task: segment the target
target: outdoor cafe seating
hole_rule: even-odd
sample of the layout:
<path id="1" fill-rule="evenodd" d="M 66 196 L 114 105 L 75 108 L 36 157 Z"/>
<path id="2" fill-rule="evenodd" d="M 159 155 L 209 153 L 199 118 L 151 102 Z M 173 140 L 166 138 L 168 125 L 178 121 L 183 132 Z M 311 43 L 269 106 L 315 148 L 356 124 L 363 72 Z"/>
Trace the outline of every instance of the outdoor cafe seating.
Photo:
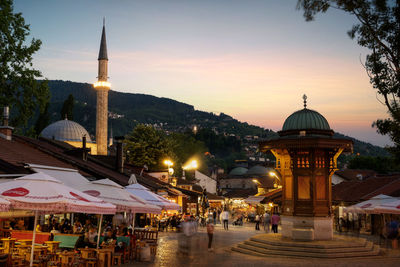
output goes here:
<path id="1" fill-rule="evenodd" d="M 54 234 L 53 240 L 49 240 L 51 234 L 42 232 L 36 233 L 35 247 L 34 251 L 33 266 L 41 267 L 50 266 L 59 266 L 102 267 L 117 266 L 135 260 L 149 260 L 143 256 L 143 250 L 150 251 L 151 259 L 154 259 L 156 253 L 157 247 L 158 232 L 144 229 L 134 229 L 134 237 L 118 236 L 115 245 L 104 245 L 99 248 L 78 247 L 78 240 L 84 236 L 76 234 Z M 15 230 L 10 232 L 9 237 L 0 239 L 0 267 L 4 262 L 9 264 L 7 266 L 29 266 L 33 233 L 32 231 L 19 231 Z M 100 244 L 104 238 L 100 237 Z"/>

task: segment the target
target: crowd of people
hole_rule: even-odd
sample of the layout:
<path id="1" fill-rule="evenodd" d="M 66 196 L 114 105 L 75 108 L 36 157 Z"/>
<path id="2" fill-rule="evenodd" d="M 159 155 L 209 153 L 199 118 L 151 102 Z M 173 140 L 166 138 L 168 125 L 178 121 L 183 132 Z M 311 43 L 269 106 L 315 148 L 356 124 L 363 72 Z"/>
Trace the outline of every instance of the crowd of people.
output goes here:
<path id="1" fill-rule="evenodd" d="M 84 225 L 77 219 L 72 225 L 68 219 L 66 218 L 59 219 L 55 217 L 51 217 L 43 224 L 37 224 L 36 231 L 39 232 L 50 232 L 54 237 L 54 234 L 74 234 L 82 236 L 78 241 L 77 247 L 89 247 L 93 248 L 97 247 L 98 231 L 98 226 L 92 223 L 91 219 L 86 219 Z M 115 245 L 117 250 L 123 246 L 123 244 L 117 244 L 117 237 L 122 236 L 128 237 L 134 240 L 136 239 L 134 235 L 132 227 L 128 227 L 127 223 L 122 223 L 114 226 L 110 223 L 106 223 L 102 230 L 103 241 L 98 245 L 102 246 Z M 9 230 L 27 230 L 30 228 L 25 226 L 25 219 L 11 219 L 9 223 Z"/>

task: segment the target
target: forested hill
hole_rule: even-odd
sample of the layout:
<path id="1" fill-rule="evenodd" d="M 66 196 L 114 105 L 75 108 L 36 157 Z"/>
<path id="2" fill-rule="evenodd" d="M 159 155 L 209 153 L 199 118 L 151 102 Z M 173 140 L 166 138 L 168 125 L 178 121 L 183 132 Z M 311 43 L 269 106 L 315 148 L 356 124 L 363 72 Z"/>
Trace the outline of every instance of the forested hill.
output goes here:
<path id="1" fill-rule="evenodd" d="M 195 110 L 193 106 L 170 99 L 141 94 L 123 93 L 110 90 L 109 95 L 109 111 L 113 117 L 109 119 L 114 136 L 127 134 L 138 123 L 159 124 L 164 130 L 177 131 L 182 131 L 195 125 L 201 128 L 214 128 L 217 132 L 233 134 L 242 136 L 249 135 L 256 135 L 261 137 L 265 137 L 275 133 L 257 126 L 250 125 L 238 121 L 229 116 L 222 113 L 219 115 L 212 113 Z M 74 115 L 74 120 L 84 126 L 91 134 L 95 134 L 96 98 L 96 93 L 91 84 L 56 80 L 58 81 L 49 81 L 49 85 L 51 93 L 51 120 L 56 121 L 60 119 L 60 111 L 63 103 L 67 98 L 70 93 L 75 97 Z"/>
<path id="2" fill-rule="evenodd" d="M 244 137 L 248 135 L 257 136 L 260 138 L 267 138 L 277 135 L 273 131 L 239 121 L 227 115 L 222 113 L 218 115 L 212 113 L 195 110 L 193 106 L 170 99 L 141 94 L 124 93 L 110 90 L 109 95 L 109 127 L 112 128 L 113 136 L 125 135 L 129 132 L 139 123 L 146 123 L 155 125 L 167 131 L 185 131 L 195 125 L 200 128 L 209 128 L 218 133 L 232 134 L 236 136 Z M 73 95 L 75 100 L 73 120 L 81 124 L 88 130 L 91 135 L 95 134 L 96 111 L 96 93 L 91 84 L 57 80 L 49 81 L 51 96 L 50 114 L 52 122 L 60 120 L 60 111 L 63 103 L 67 98 L 69 94 Z M 354 152 L 362 155 L 381 156 L 387 155 L 387 152 L 382 148 L 354 139 Z"/>

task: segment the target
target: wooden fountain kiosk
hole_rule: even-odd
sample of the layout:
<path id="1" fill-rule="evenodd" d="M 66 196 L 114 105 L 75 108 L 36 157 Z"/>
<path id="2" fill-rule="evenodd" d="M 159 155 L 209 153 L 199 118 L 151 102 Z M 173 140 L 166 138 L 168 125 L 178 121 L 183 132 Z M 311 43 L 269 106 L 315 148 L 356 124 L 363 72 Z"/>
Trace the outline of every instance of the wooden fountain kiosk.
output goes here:
<path id="1" fill-rule="evenodd" d="M 352 140 L 333 137 L 334 132 L 330 127 L 327 120 L 317 111 L 307 109 L 306 97 L 304 94 L 304 109 L 295 112 L 286 119 L 281 130 L 278 138 L 265 141 L 259 143 L 260 150 L 264 152 L 271 151 L 276 158 L 276 169 L 282 184 L 282 212 L 281 216 L 282 236 L 296 240 L 331 240 L 333 236 L 333 217 L 331 203 L 331 177 L 337 169 L 337 158 L 343 152 L 352 152 L 353 146 Z"/>

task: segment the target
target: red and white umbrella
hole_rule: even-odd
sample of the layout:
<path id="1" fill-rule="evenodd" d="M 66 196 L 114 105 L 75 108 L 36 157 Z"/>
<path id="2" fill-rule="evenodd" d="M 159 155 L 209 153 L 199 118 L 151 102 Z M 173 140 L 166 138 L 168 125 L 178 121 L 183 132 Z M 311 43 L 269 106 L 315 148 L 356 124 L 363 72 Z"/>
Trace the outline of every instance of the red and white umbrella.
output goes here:
<path id="1" fill-rule="evenodd" d="M 8 200 L 1 198 L 0 199 L 0 212 L 8 211 L 10 207 L 10 202 Z"/>
<path id="2" fill-rule="evenodd" d="M 160 207 L 165 210 L 181 210 L 181 207 L 177 204 L 170 201 L 150 191 L 150 190 L 143 186 L 137 183 L 134 183 L 127 186 L 124 188 L 130 193 L 143 199 L 149 203 Z"/>
<path id="3" fill-rule="evenodd" d="M 394 201 L 382 204 L 374 208 L 375 212 L 380 213 L 396 214 L 400 214 L 400 200 L 396 200 Z"/>
<path id="4" fill-rule="evenodd" d="M 0 189 L 0 196 L 11 202 L 13 209 L 20 209 L 29 210 L 58 213 L 76 212 L 81 213 L 104 214 L 113 214 L 117 211 L 115 206 L 102 200 L 65 185 L 56 179 L 43 173 L 40 172 L 18 178 L 8 182 L 2 183 Z"/>
<path id="5" fill-rule="evenodd" d="M 376 208 L 387 203 L 392 202 L 397 200 L 397 198 L 381 194 L 380 194 L 366 201 L 364 201 L 348 207 L 346 207 L 344 211 L 348 212 L 357 213 L 380 213 L 376 211 Z"/>
<path id="6" fill-rule="evenodd" d="M 72 212 L 100 214 L 113 214 L 117 211 L 115 206 L 102 200 L 79 191 L 65 185 L 56 179 L 43 173 L 39 172 L 18 178 L 8 182 L 2 183 L 0 189 L 0 196 L 11 202 L 13 209 L 31 210 L 35 211 L 35 216 L 31 256 L 31 267 L 33 263 L 33 255 L 36 231 L 37 218 L 39 212 L 65 213 Z"/>
<path id="7" fill-rule="evenodd" d="M 127 191 L 123 187 L 116 183 L 108 179 L 102 179 L 100 180 L 93 181 L 84 186 L 81 186 L 79 189 L 86 193 L 96 197 L 113 204 L 116 205 L 118 212 L 145 213 L 161 214 L 161 208 L 157 206 L 148 203 L 143 199 L 132 194 Z"/>

